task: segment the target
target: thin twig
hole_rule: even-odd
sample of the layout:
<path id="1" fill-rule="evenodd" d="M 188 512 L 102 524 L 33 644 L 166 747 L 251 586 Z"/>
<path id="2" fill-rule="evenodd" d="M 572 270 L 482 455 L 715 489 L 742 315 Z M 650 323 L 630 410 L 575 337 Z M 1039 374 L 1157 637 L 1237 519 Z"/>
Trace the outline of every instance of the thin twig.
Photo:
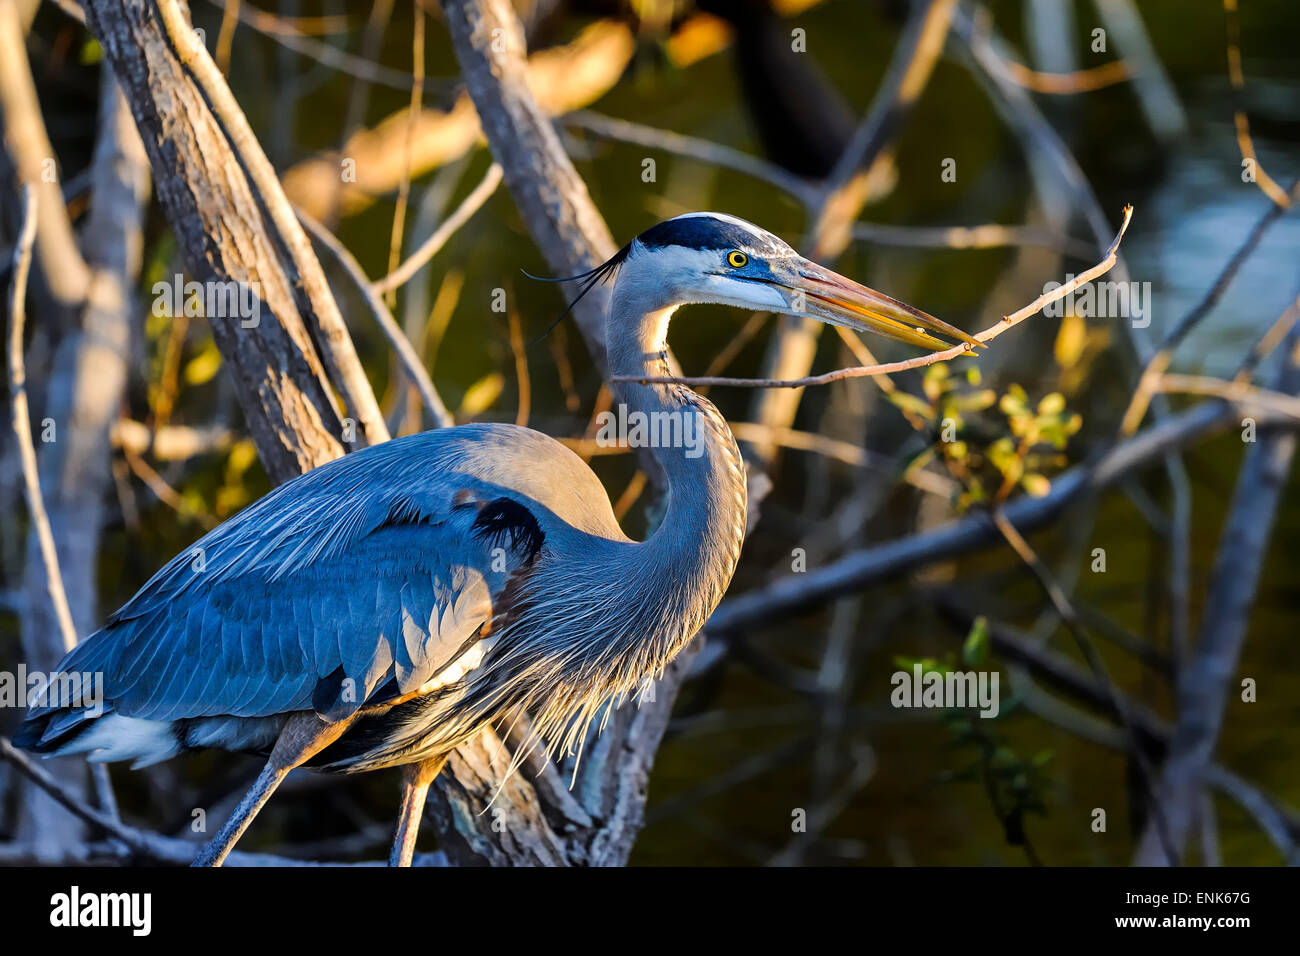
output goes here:
<path id="1" fill-rule="evenodd" d="M 331 253 L 353 282 L 410 379 L 415 385 L 436 427 L 448 427 L 454 423 L 453 417 L 444 404 L 414 348 L 355 258 L 330 231 L 299 208 L 296 215 L 315 239 Z"/>
<path id="2" fill-rule="evenodd" d="M 1286 210 L 1276 203 L 1270 203 L 1269 207 L 1257 221 L 1243 242 L 1234 252 L 1200 301 L 1166 334 L 1157 351 L 1148 361 L 1122 420 L 1120 433 L 1126 435 L 1134 433 L 1144 417 L 1157 381 L 1170 366 L 1174 352 L 1184 339 L 1213 309 L 1225 293 L 1242 266 L 1257 247 L 1270 227 L 1278 221 Z M 1288 194 L 1294 197 L 1300 196 L 1300 178 L 1296 178 L 1288 189 Z"/>
<path id="3" fill-rule="evenodd" d="M 241 2 L 237 13 L 240 22 L 276 43 L 332 69 L 374 84 L 408 92 L 412 84 L 412 75 L 403 71 L 387 67 L 364 56 L 358 56 L 336 48 L 307 34 L 300 25 L 305 18 L 290 20 Z M 433 79 L 423 78 L 419 84 L 425 92 L 449 89 L 454 81 L 447 79 Z M 335 29 L 329 18 L 320 17 L 308 21 L 321 21 L 319 33 L 346 32 Z M 208 0 L 213 6 L 222 7 L 220 0 Z"/>
<path id="4" fill-rule="evenodd" d="M 1234 120 L 1237 139 L 1242 158 L 1253 166 L 1253 178 L 1262 191 L 1279 207 L 1289 210 L 1294 200 L 1287 190 L 1283 189 L 1263 167 L 1257 157 L 1244 104 L 1245 81 L 1240 44 L 1240 24 L 1236 0 L 1223 0 L 1227 38 L 1227 57 L 1234 102 Z"/>
<path id="5" fill-rule="evenodd" d="M 1271 327 L 1262 334 L 1234 375 L 1234 381 L 1249 381 L 1258 367 L 1282 342 L 1300 317 L 1300 295 L 1287 306 L 1287 307 Z"/>
<path id="6" fill-rule="evenodd" d="M 1297 845 L 1297 835 L 1300 831 L 1300 827 L 1293 814 L 1278 806 L 1277 802 L 1245 780 L 1220 765 L 1210 765 L 1205 774 L 1205 781 L 1232 799 L 1252 816 L 1282 855 L 1288 866 L 1300 866 L 1300 849 Z"/>
<path id="7" fill-rule="evenodd" d="M 711 376 L 719 374 L 726 369 L 745 347 L 750 343 L 772 314 L 768 312 L 757 312 L 752 314 L 741 329 L 710 362 L 704 374 Z"/>
<path id="8" fill-rule="evenodd" d="M 1065 95 L 1096 91 L 1128 80 L 1131 74 L 1127 64 L 1123 60 L 1109 62 L 1093 67 L 1066 73 L 1050 73 L 1033 70 L 1017 62 L 1008 60 L 1004 62 L 1010 80 L 1034 92 L 1055 95 Z"/>
<path id="9" fill-rule="evenodd" d="M 517 312 L 512 307 L 507 313 L 509 340 L 515 366 L 518 397 L 515 425 L 526 428 L 530 416 L 531 396 L 531 386 L 525 346 L 521 323 Z"/>
<path id="10" fill-rule="evenodd" d="M 1165 393 L 1189 394 L 1222 398 L 1232 401 L 1244 409 L 1263 407 L 1291 417 L 1300 418 L 1300 398 L 1237 380 L 1232 381 L 1206 376 L 1184 375 L 1167 373 L 1158 380 L 1154 391 Z"/>
<path id="11" fill-rule="evenodd" d="M 149 488 L 159 500 L 179 514 L 194 519 L 206 530 L 212 530 L 219 522 L 212 516 L 194 507 L 178 492 L 154 469 L 130 448 L 123 447 L 123 456 L 131 469 Z"/>
<path id="12" fill-rule="evenodd" d="M 412 38 L 413 77 L 403 147 L 403 162 L 391 231 L 387 269 L 390 274 L 399 262 L 410 190 L 412 144 L 422 105 L 422 80 L 424 72 L 426 19 L 423 4 L 417 1 L 414 5 L 414 28 Z M 385 294 L 385 300 L 390 309 L 396 304 L 395 290 L 388 290 Z"/>
<path id="13" fill-rule="evenodd" d="M 755 423 L 729 422 L 728 426 L 739 441 L 756 442 L 770 442 L 785 448 L 810 452 L 855 466 L 866 467 L 893 477 L 899 476 L 901 470 L 897 462 L 855 444 L 817 433 Z M 902 480 L 925 492 L 949 500 L 955 496 L 959 486 L 952 479 L 930 471 L 903 471 Z"/>
<path id="14" fill-rule="evenodd" d="M 22 220 L 12 259 L 10 312 L 9 377 L 12 427 L 19 449 L 29 513 L 38 540 L 45 569 L 46 586 L 59 628 L 64 652 L 70 651 L 79 643 L 67 597 L 57 551 L 43 497 L 31 428 L 26 386 L 23 340 L 26 317 L 25 300 L 37 224 L 38 192 L 32 184 L 24 184 L 22 191 Z M 107 816 L 113 820 L 117 815 L 117 806 L 106 768 L 100 766 L 92 775 L 97 795 Z"/>
<path id="15" fill-rule="evenodd" d="M 1168 144 L 1187 130 L 1187 120 L 1174 88 L 1163 68 L 1159 57 L 1153 47 L 1134 0 L 1093 0 L 1096 11 L 1120 58 L 1131 66 L 1131 82 L 1148 123 L 1160 139 Z"/>
<path id="16" fill-rule="evenodd" d="M 388 432 L 373 392 L 311 246 L 288 201 L 274 169 L 261 148 L 245 116 L 213 60 L 185 20 L 177 0 L 157 0 L 161 21 L 169 42 L 210 105 L 261 204 L 287 252 L 301 292 L 310 306 L 310 316 L 320 333 L 320 353 L 349 411 L 357 420 L 366 443 L 372 445 L 388 440 Z"/>
<path id="17" fill-rule="evenodd" d="M 943 49 L 957 4 L 955 0 L 930 0 L 912 5 L 885 75 L 867 111 L 848 140 L 828 176 L 820 183 L 815 201 L 806 205 L 807 236 L 800 251 L 810 258 L 830 266 L 849 244 L 853 220 L 885 179 L 881 174 L 892 162 L 891 146 L 924 92 Z M 765 378 L 792 379 L 810 374 L 823 326 L 808 316 L 783 315 L 769 340 L 761 368 Z M 781 427 L 792 427 L 802 398 L 802 391 L 760 392 L 750 398 L 750 416 L 755 422 Z M 770 468 L 774 446 L 749 446 L 745 452 L 754 467 Z"/>
<path id="18" fill-rule="evenodd" d="M 1250 615 L 1274 523 L 1296 447 L 1295 432 L 1262 428 L 1256 441 L 1246 451 L 1221 536 L 1202 611 L 1199 640 L 1176 684 L 1177 717 L 1170 753 L 1164 765 L 1159 788 L 1177 853 L 1169 861 L 1178 863 L 1194 823 L 1197 802 L 1204 787 L 1204 776 L 1222 729 L 1248 630 Z M 1278 392 L 1300 395 L 1300 335 L 1294 329 L 1288 338 L 1286 362 L 1275 373 L 1273 385 Z M 1149 829 L 1140 842 L 1136 860 L 1141 866 L 1159 863 L 1157 846 Z"/>
<path id="19" fill-rule="evenodd" d="M 775 164 L 724 145 L 699 138 L 602 115 L 589 111 L 578 111 L 561 118 L 565 124 L 585 130 L 602 138 L 659 150 L 744 174 L 778 188 L 806 204 L 814 203 L 818 194 L 816 186 L 807 180 L 794 176 Z"/>
<path id="20" fill-rule="evenodd" d="M 465 198 L 457 208 L 414 253 L 387 275 L 370 284 L 374 292 L 382 294 L 399 287 L 409 281 L 483 205 L 494 192 L 502 181 L 502 168 L 494 162 L 486 172 L 482 180 Z"/>
<path id="21" fill-rule="evenodd" d="M 1169 861 L 1177 860 L 1175 846 L 1160 804 L 1156 797 L 1156 775 L 1125 698 L 1119 692 L 1072 604 L 1050 570 L 1007 517 L 999 505 L 991 510 L 991 517 L 999 532 L 1033 574 L 1069 631 L 1099 685 L 1103 688 L 1116 715 L 1123 727 L 1129 743 L 1129 751 L 1139 767 L 1152 814 L 1153 828 Z"/>
<path id="22" fill-rule="evenodd" d="M 103 812 L 86 805 L 47 771 L 13 746 L 7 738 L 0 737 L 0 757 L 48 794 L 68 811 L 82 821 L 101 830 L 127 848 L 131 855 L 144 860 L 188 866 L 200 848 L 197 843 L 131 827 Z M 289 858 L 235 851 L 227 857 L 226 864 L 234 866 L 268 866 L 339 865 L 326 863 L 307 863 Z M 110 844 L 105 850 L 114 854 L 122 852 Z"/>
<path id="23" fill-rule="evenodd" d="M 1006 660 L 1013 673 L 1032 674 L 1049 686 L 1115 717 L 1112 699 L 1090 674 L 1060 654 L 1047 650 L 1036 638 L 998 621 L 987 622 L 992 649 Z M 1206 783 L 1222 791 L 1252 815 L 1289 864 L 1296 865 L 1300 860 L 1295 838 L 1300 834 L 1300 816 L 1220 764 L 1210 764 L 1205 775 Z M 1021 681 L 1015 684 L 1016 692 L 1035 713 L 1064 730 L 1108 748 L 1128 750 L 1126 735 L 1106 722 L 1079 711 L 1033 684 Z M 1167 749 L 1173 736 L 1173 728 L 1159 716 L 1117 689 L 1144 742 L 1155 748 Z M 960 620 L 962 635 L 966 634 L 977 613 L 957 602 L 941 598 L 941 611 Z"/>
<path id="24" fill-rule="evenodd" d="M 23 349 L 26 292 L 37 225 L 37 191 L 32 184 L 24 184 L 22 191 L 22 222 L 13 255 L 10 306 L 9 379 L 11 402 L 12 428 L 19 448 L 29 513 L 36 531 L 45 568 L 48 592 L 59 626 L 65 651 L 70 651 L 78 642 L 68 603 L 53 537 L 41 489 L 29 415 Z"/>
<path id="25" fill-rule="evenodd" d="M 852 236 L 856 241 L 891 246 L 974 250 L 1013 246 L 1035 246 L 1052 249 L 1082 258 L 1091 257 L 1095 248 L 1090 244 L 1045 228 L 1028 226 L 1011 226 L 999 224 L 984 224 L 972 226 L 951 226 L 915 227 L 881 223 L 856 222 L 852 228 Z"/>

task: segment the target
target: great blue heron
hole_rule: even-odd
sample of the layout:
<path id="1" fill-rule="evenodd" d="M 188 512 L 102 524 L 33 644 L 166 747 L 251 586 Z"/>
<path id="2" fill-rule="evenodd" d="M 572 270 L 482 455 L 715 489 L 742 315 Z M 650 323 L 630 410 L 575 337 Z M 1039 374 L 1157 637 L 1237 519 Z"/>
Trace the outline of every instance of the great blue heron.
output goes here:
<path id="1" fill-rule="evenodd" d="M 15 739 L 19 745 L 43 754 L 88 753 L 91 761 L 133 760 L 137 768 L 198 748 L 269 754 L 267 765 L 228 821 L 195 862 L 218 866 L 287 772 L 302 764 L 340 773 L 403 766 L 403 797 L 391 863 L 409 864 L 428 786 L 451 751 L 507 711 L 520 707 L 533 717 L 532 743 L 571 753 L 602 707 L 624 699 L 664 668 L 702 626 L 729 586 L 746 528 L 746 477 L 735 439 L 714 405 L 682 385 L 621 382 L 614 389 L 627 413 L 680 419 L 670 434 L 696 436 L 687 447 L 654 447 L 669 488 L 666 516 L 644 543 L 623 535 L 599 479 L 577 455 L 545 434 L 505 424 L 470 424 L 400 438 L 344 456 L 282 485 L 174 558 L 60 663 L 59 672 L 103 674 L 103 701 L 38 701 Z M 584 279 L 583 293 L 595 282 L 613 281 L 605 332 L 609 373 L 639 378 L 666 375 L 665 338 L 671 315 L 684 303 L 710 303 L 796 314 L 934 349 L 951 347 L 931 332 L 975 344 L 964 332 L 804 259 L 771 233 L 731 216 L 698 212 L 652 226 Z"/>

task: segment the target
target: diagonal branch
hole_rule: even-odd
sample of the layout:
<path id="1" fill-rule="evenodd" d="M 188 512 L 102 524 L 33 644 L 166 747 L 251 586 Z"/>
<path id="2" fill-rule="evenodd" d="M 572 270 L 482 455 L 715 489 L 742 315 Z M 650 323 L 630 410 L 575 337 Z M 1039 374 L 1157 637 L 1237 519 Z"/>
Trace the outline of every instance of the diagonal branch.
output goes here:
<path id="1" fill-rule="evenodd" d="M 1159 789 L 1177 854 L 1183 854 L 1223 721 L 1248 628 L 1252 606 L 1279 501 L 1284 490 L 1297 443 L 1292 430 L 1261 428 L 1256 441 L 1248 446 L 1221 539 L 1201 621 L 1201 633 L 1192 656 L 1179 675 L 1176 688 L 1177 718 L 1170 754 L 1164 767 Z M 1277 376 L 1274 389 L 1292 396 L 1300 392 L 1300 335 L 1294 329 L 1288 340 L 1289 353 Z M 1143 837 L 1137 855 L 1138 864 L 1155 865 L 1164 862 L 1154 835 L 1149 831 Z"/>
<path id="2" fill-rule="evenodd" d="M 321 224 L 299 209 L 298 215 L 316 241 L 327 249 L 343 269 L 354 284 L 385 337 L 396 353 L 402 367 L 419 392 L 435 427 L 447 427 L 454 424 L 453 417 L 442 401 L 428 373 L 410 341 L 389 310 L 375 284 L 370 283 L 362 268 L 348 249 Z"/>
<path id="3" fill-rule="evenodd" d="M 156 0 L 167 39 L 220 124 L 234 154 L 244 170 L 292 265 L 293 288 L 299 295 L 305 317 L 316 323 L 322 355 L 351 413 L 355 416 L 368 444 L 380 443 L 389 437 L 376 400 L 318 261 L 273 168 L 215 63 L 184 18 L 177 0 Z"/>
<path id="4" fill-rule="evenodd" d="M 26 317 L 25 304 L 28 278 L 37 228 L 37 190 L 32 184 L 23 186 L 22 224 L 14 250 L 10 303 L 10 330 L 8 363 L 12 429 L 19 448 L 28 507 L 39 542 L 49 596 L 55 611 L 65 652 L 71 650 L 78 641 L 60 571 L 53 537 L 41 490 L 30 422 L 23 351 L 23 340 Z"/>
<path id="5" fill-rule="evenodd" d="M 878 582 L 893 579 L 929 564 L 981 549 L 1002 540 L 986 514 L 973 514 L 924 532 L 864 548 L 810 571 L 786 575 L 755 591 L 726 598 L 706 624 L 710 636 L 770 625 L 774 620 Z M 1240 423 L 1240 409 L 1227 402 L 1209 401 L 1171 417 L 1110 448 L 1089 463 L 1077 466 L 1054 479 L 1050 493 L 1042 498 L 1020 497 L 1003 506 L 1006 514 L 1023 533 L 1049 524 L 1080 498 L 1110 488 L 1140 468 L 1158 462 L 1173 450 Z M 1260 408 L 1257 423 L 1295 426 L 1292 418 Z"/>
<path id="6" fill-rule="evenodd" d="M 382 294 L 401 287 L 420 271 L 455 234 L 483 205 L 496 190 L 502 180 L 502 170 L 498 164 L 493 163 L 477 186 L 465 198 L 453 213 L 404 261 L 387 275 L 370 284 L 374 292 Z"/>
<path id="7" fill-rule="evenodd" d="M 191 275 L 205 283 L 236 283 L 255 294 L 255 316 L 220 314 L 207 316 L 226 367 L 230 370 L 252 436 L 270 479 L 278 483 L 343 454 L 343 422 L 294 290 L 296 280 L 281 260 L 282 240 L 263 212 L 258 190 L 232 152 L 226 132 L 165 33 L 152 4 L 144 0 L 86 0 L 87 19 L 125 93 L 155 175 L 157 193 Z"/>

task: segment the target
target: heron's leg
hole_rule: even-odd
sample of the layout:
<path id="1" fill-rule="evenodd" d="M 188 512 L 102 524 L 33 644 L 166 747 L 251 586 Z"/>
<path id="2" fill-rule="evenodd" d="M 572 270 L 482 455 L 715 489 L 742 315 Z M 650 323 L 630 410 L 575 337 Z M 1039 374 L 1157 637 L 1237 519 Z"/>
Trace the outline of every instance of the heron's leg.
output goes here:
<path id="1" fill-rule="evenodd" d="M 313 711 L 292 713 L 282 729 L 267 763 L 230 818 L 212 840 L 205 845 L 191 866 L 220 866 L 254 818 L 289 772 L 338 738 L 353 723 L 351 718 L 330 723 L 319 718 Z"/>
<path id="2" fill-rule="evenodd" d="M 197 867 L 212 867 L 221 866 L 230 851 L 259 811 L 292 767 L 276 767 L 274 760 L 269 760 L 231 816 L 215 836 L 202 849 L 191 865 Z"/>
<path id="3" fill-rule="evenodd" d="M 403 867 L 410 866 L 426 799 L 428 788 L 448 759 L 444 754 L 421 762 L 404 765 L 402 769 L 402 797 L 400 815 L 393 846 L 390 855 L 389 865 Z"/>

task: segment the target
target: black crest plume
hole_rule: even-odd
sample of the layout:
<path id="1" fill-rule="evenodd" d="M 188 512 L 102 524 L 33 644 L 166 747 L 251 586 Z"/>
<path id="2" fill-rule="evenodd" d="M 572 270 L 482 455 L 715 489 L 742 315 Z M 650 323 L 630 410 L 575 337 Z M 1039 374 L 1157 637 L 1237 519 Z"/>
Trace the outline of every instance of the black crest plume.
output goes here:
<path id="1" fill-rule="evenodd" d="M 530 347 L 545 339 L 561 321 L 570 314 L 579 301 L 598 283 L 611 279 L 628 256 L 631 247 L 630 243 L 605 262 L 586 272 L 569 277 L 544 277 L 532 275 L 525 270 L 521 270 L 525 276 L 536 281 L 553 282 L 584 281 L 578 293 L 569 303 L 564 311 L 549 325 L 545 331 L 530 343 Z"/>

